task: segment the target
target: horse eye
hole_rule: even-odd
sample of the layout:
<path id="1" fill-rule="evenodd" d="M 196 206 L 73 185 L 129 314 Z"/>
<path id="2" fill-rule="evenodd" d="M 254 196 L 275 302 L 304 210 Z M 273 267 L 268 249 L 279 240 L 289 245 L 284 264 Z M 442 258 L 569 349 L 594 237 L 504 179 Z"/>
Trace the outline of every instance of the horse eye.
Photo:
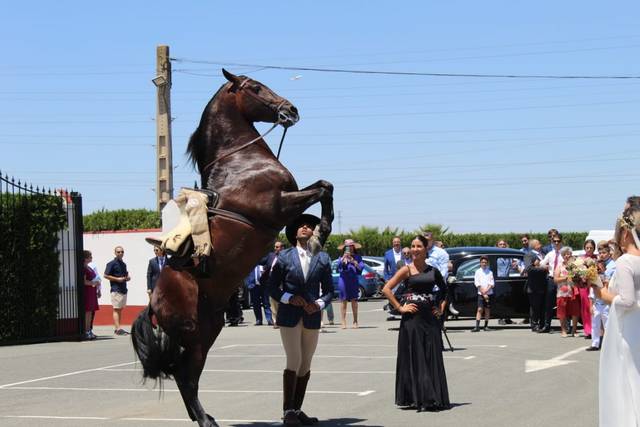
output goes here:
<path id="1" fill-rule="evenodd" d="M 260 86 L 258 85 L 252 85 L 251 89 L 256 93 L 256 94 L 260 92 Z"/>

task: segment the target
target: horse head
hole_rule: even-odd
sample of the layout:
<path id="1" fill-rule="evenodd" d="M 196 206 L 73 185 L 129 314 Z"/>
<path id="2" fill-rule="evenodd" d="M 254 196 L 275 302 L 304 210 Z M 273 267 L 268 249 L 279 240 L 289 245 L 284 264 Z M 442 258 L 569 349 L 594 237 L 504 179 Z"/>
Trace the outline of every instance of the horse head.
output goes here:
<path id="1" fill-rule="evenodd" d="M 285 127 L 289 127 L 295 124 L 299 119 L 298 110 L 291 102 L 275 93 L 265 85 L 257 81 L 245 76 L 237 76 L 222 68 L 223 75 L 231 83 L 228 88 L 228 92 L 235 94 L 236 104 L 245 117 L 254 122 L 257 121 L 274 123 L 278 123 Z"/>

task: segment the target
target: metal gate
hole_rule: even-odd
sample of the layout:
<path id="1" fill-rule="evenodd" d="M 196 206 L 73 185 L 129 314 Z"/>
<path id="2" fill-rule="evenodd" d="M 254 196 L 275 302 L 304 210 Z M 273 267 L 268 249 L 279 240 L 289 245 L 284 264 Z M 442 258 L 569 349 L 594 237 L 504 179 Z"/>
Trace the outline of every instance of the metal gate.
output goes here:
<path id="1" fill-rule="evenodd" d="M 0 173 L 0 345 L 80 338 L 84 331 L 84 295 L 82 198 L 80 194 L 63 190 L 45 190 L 28 185 Z"/>

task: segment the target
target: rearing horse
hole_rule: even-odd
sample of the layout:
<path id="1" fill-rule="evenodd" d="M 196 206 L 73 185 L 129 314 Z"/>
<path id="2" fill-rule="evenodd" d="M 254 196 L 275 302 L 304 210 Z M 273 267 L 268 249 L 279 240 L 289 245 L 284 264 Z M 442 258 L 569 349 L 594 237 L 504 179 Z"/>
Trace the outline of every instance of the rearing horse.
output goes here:
<path id="1" fill-rule="evenodd" d="M 245 76 L 236 76 L 222 69 L 227 81 L 207 104 L 198 127 L 191 137 L 187 151 L 201 175 L 202 187 L 219 192 L 219 209 L 239 214 L 250 221 L 241 221 L 230 215 L 215 215 L 208 221 L 213 245 L 211 256 L 206 259 L 206 276 L 202 277 L 186 269 L 173 268 L 170 264 L 162 270 L 149 304 L 132 325 L 132 343 L 143 367 L 143 377 L 162 380 L 171 377 L 175 379 L 190 418 L 201 426 L 217 426 L 214 418 L 205 412 L 198 398 L 198 384 L 209 350 L 224 325 L 223 311 L 233 292 L 269 249 L 281 229 L 315 203 L 321 202 L 320 244 L 324 244 L 330 232 L 333 219 L 333 185 L 321 180 L 300 190 L 292 174 L 279 162 L 252 123 L 259 121 L 291 126 L 299 120 L 297 109 L 287 100 L 279 96 L 264 85 Z"/>

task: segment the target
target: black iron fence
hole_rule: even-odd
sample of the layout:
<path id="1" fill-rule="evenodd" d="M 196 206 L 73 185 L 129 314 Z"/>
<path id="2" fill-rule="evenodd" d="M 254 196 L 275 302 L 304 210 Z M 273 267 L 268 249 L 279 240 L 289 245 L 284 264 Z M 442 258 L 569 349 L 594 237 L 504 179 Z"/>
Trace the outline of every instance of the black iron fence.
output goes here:
<path id="1" fill-rule="evenodd" d="M 63 190 L 39 189 L 8 177 L 0 172 L 0 344 L 9 344 L 80 338 L 84 331 L 84 296 L 82 199 L 80 194 Z"/>

